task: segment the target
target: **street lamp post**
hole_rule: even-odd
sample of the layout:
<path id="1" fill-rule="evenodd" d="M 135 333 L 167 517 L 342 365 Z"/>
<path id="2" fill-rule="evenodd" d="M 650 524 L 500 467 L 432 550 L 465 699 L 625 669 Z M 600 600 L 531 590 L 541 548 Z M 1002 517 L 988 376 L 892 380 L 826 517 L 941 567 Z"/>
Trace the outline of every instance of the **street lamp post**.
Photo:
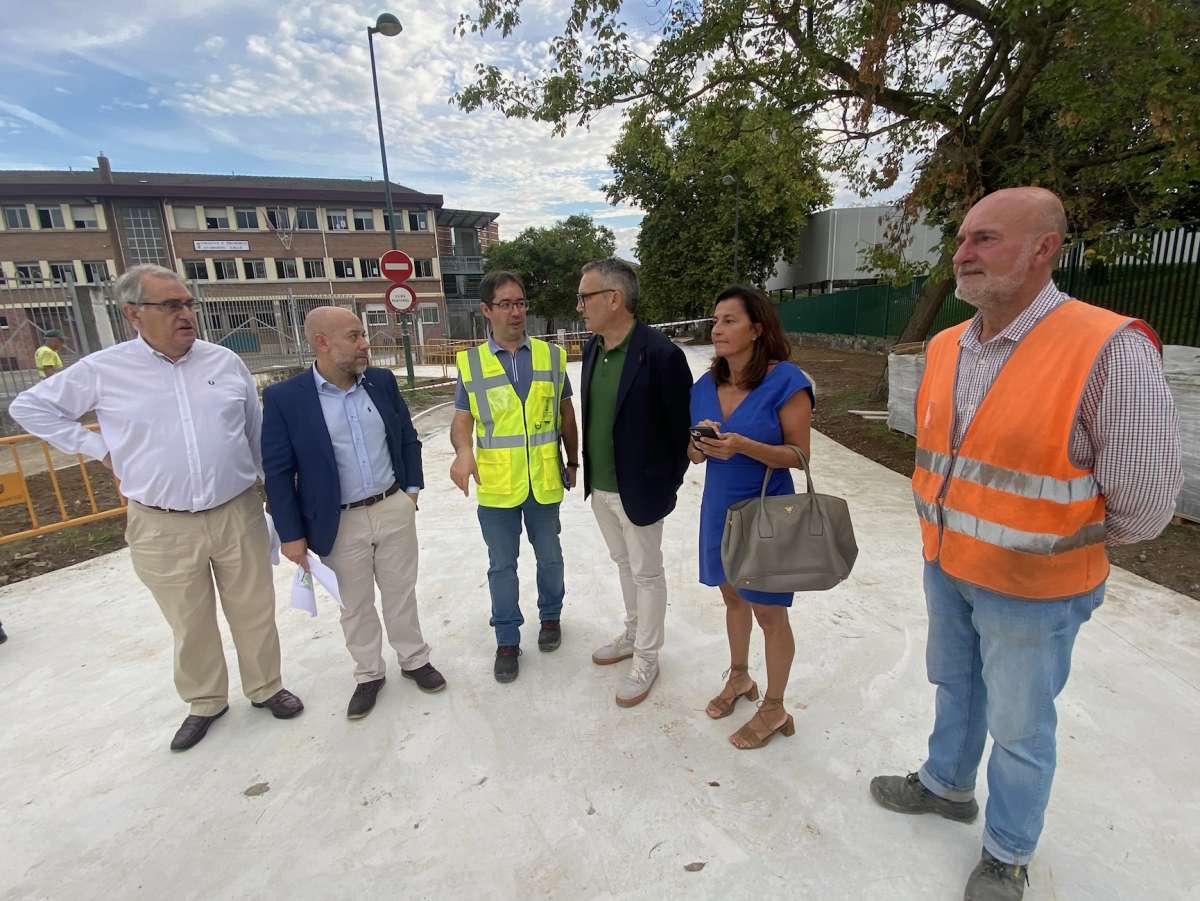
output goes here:
<path id="1" fill-rule="evenodd" d="M 734 231 L 733 282 L 739 282 L 739 256 L 740 240 L 739 236 L 740 216 L 740 181 L 736 176 L 726 174 L 721 181 L 725 187 L 735 186 L 735 222 Z"/>
<path id="2" fill-rule="evenodd" d="M 378 33 L 386 37 L 398 36 L 402 31 L 402 25 L 397 17 L 389 13 L 383 13 L 378 16 L 376 24 L 367 29 L 375 103 L 385 194 L 391 249 L 398 249 L 395 215 L 390 187 L 376 66 L 373 43 L 373 35 Z M 408 385 L 411 389 L 416 385 L 407 315 L 401 314 L 400 319 Z"/>

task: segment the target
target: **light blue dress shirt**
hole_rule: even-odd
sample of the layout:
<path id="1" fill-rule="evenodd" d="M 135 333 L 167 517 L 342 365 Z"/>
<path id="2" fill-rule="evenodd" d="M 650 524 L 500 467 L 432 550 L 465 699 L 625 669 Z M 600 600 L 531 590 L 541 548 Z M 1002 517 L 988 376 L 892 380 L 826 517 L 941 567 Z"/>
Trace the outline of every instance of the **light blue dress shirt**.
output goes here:
<path id="1" fill-rule="evenodd" d="M 332 444 L 339 477 L 342 505 L 383 493 L 395 483 L 395 477 L 384 422 L 367 392 L 361 375 L 350 389 L 344 390 L 325 379 L 314 364 L 312 369 L 324 418 Z M 408 491 L 412 493 L 419 490 L 409 486 Z"/>

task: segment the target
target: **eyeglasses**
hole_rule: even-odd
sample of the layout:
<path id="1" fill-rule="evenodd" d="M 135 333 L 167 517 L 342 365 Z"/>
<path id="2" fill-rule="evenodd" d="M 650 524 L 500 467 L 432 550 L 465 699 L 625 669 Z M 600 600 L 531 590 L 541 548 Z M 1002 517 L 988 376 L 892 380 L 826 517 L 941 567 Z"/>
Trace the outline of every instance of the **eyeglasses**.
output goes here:
<path id="1" fill-rule="evenodd" d="M 577 304 L 581 305 L 586 303 L 589 298 L 598 294 L 609 292 L 613 292 L 617 289 L 600 289 L 589 292 L 576 294 Z"/>
<path id="2" fill-rule="evenodd" d="M 488 308 L 497 309 L 505 313 L 516 311 L 523 311 L 527 309 L 528 303 L 525 299 L 511 301 L 487 302 Z"/>
<path id="3" fill-rule="evenodd" d="M 189 311 L 194 310 L 195 302 L 192 298 L 184 301 L 175 299 L 171 299 L 160 302 L 141 302 L 136 305 L 143 307 L 160 307 L 166 312 L 172 314 L 176 314 L 185 309 Z"/>

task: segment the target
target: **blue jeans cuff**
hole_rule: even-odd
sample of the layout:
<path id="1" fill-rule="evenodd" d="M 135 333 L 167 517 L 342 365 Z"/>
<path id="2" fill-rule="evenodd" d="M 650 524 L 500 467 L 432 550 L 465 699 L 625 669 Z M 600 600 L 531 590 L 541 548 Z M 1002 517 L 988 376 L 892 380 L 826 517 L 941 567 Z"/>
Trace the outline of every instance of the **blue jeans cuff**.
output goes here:
<path id="1" fill-rule="evenodd" d="M 1034 851 L 1022 852 L 1014 852 L 1007 849 L 1002 846 L 990 828 L 985 828 L 983 843 L 983 848 L 996 859 L 1009 864 L 1021 866 L 1027 866 L 1031 861 Z"/>
<path id="2" fill-rule="evenodd" d="M 923 786 L 932 793 L 946 800 L 957 802 L 971 801 L 974 797 L 974 788 L 961 789 L 949 786 L 941 782 L 928 771 L 927 767 L 923 765 L 917 774 Z"/>

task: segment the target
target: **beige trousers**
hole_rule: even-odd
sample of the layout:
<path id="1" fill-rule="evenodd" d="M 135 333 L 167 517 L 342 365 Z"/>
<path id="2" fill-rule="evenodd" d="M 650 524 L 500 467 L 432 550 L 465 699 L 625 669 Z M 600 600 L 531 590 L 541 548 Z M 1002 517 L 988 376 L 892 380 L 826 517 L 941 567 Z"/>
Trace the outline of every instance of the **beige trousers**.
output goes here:
<path id="1" fill-rule="evenodd" d="M 153 595 L 174 635 L 174 681 L 180 697 L 189 704 L 191 714 L 212 716 L 228 703 L 228 673 L 215 612 L 218 593 L 235 647 L 243 692 L 253 702 L 265 701 L 281 689 L 279 640 L 275 620 L 275 601 L 266 522 L 258 493 L 252 488 L 223 505 L 200 513 L 164 512 L 129 502 L 126 535 L 135 572 Z"/>
<path id="2" fill-rule="evenodd" d="M 664 639 L 664 627 L 667 602 L 667 591 L 661 546 L 663 530 L 663 519 L 648 526 L 637 526 L 630 521 L 624 510 L 619 493 L 593 490 L 591 494 L 592 509 L 613 561 L 617 566 L 621 590 L 626 612 L 625 622 L 627 634 L 633 636 L 636 655 L 656 661 Z"/>
<path id="3" fill-rule="evenodd" d="M 379 585 L 381 606 L 389 643 L 396 653 L 402 670 L 415 670 L 428 662 L 430 649 L 423 639 L 418 614 L 415 588 L 418 574 L 418 547 L 415 504 L 402 490 L 375 505 L 342 511 L 334 547 L 322 559 L 335 573 L 343 606 L 341 621 L 347 647 L 355 662 L 355 680 L 360 683 L 384 678 L 386 668 L 382 654 L 382 632 L 375 608 L 375 585 Z"/>

